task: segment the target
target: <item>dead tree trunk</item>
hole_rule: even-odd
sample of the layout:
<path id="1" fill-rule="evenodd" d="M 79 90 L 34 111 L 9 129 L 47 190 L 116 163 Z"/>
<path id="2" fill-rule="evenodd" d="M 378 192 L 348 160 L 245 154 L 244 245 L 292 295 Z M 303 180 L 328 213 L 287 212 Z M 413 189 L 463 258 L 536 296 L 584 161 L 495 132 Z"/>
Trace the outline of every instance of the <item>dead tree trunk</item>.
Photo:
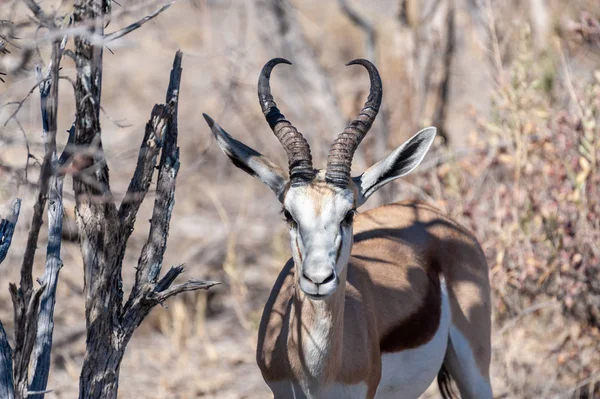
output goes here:
<path id="1" fill-rule="evenodd" d="M 79 398 L 117 398 L 120 365 L 126 346 L 135 330 L 153 307 L 170 297 L 184 291 L 208 288 L 216 283 L 193 281 L 170 287 L 174 280 L 183 270 L 182 266 L 173 268 L 159 280 L 174 201 L 175 184 L 179 165 L 179 149 L 177 145 L 177 115 L 182 53 L 176 53 L 166 97 L 166 104 L 154 106 L 140 150 L 137 166 L 121 208 L 117 209 L 110 189 L 108 167 L 103 154 L 99 120 L 102 78 L 102 47 L 91 42 L 90 37 L 104 36 L 103 23 L 106 6 L 101 0 L 79 0 L 75 6 L 75 24 L 88 24 L 88 34 L 76 38 L 76 61 L 77 65 L 75 143 L 78 147 L 88 149 L 75 156 L 74 188 L 76 199 L 76 213 L 84 265 L 87 335 L 85 356 L 80 379 Z M 157 192 L 148 240 L 139 259 L 134 287 L 124 307 L 121 271 L 128 238 L 133 230 L 136 214 L 148 190 L 160 150 L 161 156 L 158 175 Z"/>
<path id="2" fill-rule="evenodd" d="M 363 154 L 368 150 L 370 153 L 371 157 L 363 156 L 366 161 L 366 168 L 384 158 L 388 151 L 389 129 L 389 113 L 384 99 L 380 112 L 371 129 L 372 133 L 367 137 L 363 146 L 359 147 L 357 153 Z M 353 8 L 347 0 L 338 0 L 341 9 L 348 19 L 352 21 L 358 28 L 362 30 L 365 37 L 365 57 L 372 62 L 377 64 L 377 32 L 373 23 L 363 16 L 358 10 Z M 373 204 L 385 204 L 393 201 L 393 191 L 394 185 L 388 185 L 377 191 L 371 200 Z M 356 107 L 356 114 L 362 107 L 366 95 L 359 95 Z M 368 93 L 368 89 L 364 92 Z"/>
<path id="3" fill-rule="evenodd" d="M 454 0 L 436 0 L 416 2 L 409 0 L 413 4 L 412 9 L 413 17 L 412 26 L 415 44 L 414 49 L 415 81 L 419 119 L 416 123 L 421 127 L 425 125 L 432 125 L 437 127 L 439 135 L 447 142 L 448 138 L 446 123 L 448 108 L 448 99 L 451 71 L 455 47 L 455 10 Z"/>
<path id="4" fill-rule="evenodd" d="M 179 163 L 179 149 L 177 145 L 177 114 L 182 54 L 177 52 L 171 73 L 165 104 L 154 106 L 140 150 L 136 170 L 120 208 L 116 206 L 110 190 L 108 168 L 102 149 L 101 128 L 99 120 L 102 82 L 102 55 L 104 43 L 131 32 L 166 9 L 168 5 L 147 17 L 119 31 L 104 36 L 104 27 L 110 12 L 110 0 L 76 0 L 73 18 L 78 31 L 75 35 L 75 51 L 66 50 L 75 61 L 77 69 L 75 82 L 76 116 L 65 152 L 58 158 L 56 151 L 59 67 L 67 39 L 59 40 L 62 27 L 56 25 L 54 16 L 47 16 L 34 0 L 24 0 L 40 25 L 52 30 L 52 57 L 45 76 L 37 68 L 41 98 L 45 153 L 38 184 L 38 191 L 22 266 L 20 285 L 10 284 L 15 316 L 15 348 L 10 347 L 3 327 L 0 322 L 0 397 L 23 399 L 28 397 L 43 398 L 48 380 L 53 329 L 53 315 L 59 271 L 62 266 L 60 255 L 63 209 L 62 196 L 64 172 L 68 163 L 72 162 L 73 184 L 76 201 L 76 213 L 84 266 L 84 285 L 87 333 L 85 358 L 80 378 L 80 398 L 116 398 L 120 365 L 126 346 L 136 329 L 154 306 L 182 292 L 208 288 L 217 283 L 192 280 L 172 286 L 173 281 L 184 271 L 183 266 L 174 267 L 160 277 L 174 202 L 175 186 Z M 121 270 L 127 242 L 133 230 L 137 212 L 150 186 L 160 153 L 160 158 L 156 196 L 149 237 L 140 257 L 133 289 L 124 306 Z M 46 201 L 48 205 L 49 232 L 45 272 L 39 288 L 34 289 L 32 269 Z M 10 217 L 0 223 L 0 263 L 4 258 L 10 244 L 20 204 L 17 200 Z"/>

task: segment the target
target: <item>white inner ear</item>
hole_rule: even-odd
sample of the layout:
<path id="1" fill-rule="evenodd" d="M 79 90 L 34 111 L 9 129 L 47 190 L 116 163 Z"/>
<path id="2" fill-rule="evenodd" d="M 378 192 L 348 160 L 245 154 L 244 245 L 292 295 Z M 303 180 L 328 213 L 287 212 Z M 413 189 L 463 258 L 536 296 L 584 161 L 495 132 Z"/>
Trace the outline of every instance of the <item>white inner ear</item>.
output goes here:
<path id="1" fill-rule="evenodd" d="M 436 133 L 436 128 L 430 127 L 420 131 L 396 149 L 385 158 L 374 165 L 366 171 L 360 176 L 353 179 L 359 190 L 360 195 L 358 200 L 359 206 L 363 204 L 369 196 L 373 194 L 378 189 L 389 182 L 407 174 L 414 170 L 421 162 L 434 140 Z"/>

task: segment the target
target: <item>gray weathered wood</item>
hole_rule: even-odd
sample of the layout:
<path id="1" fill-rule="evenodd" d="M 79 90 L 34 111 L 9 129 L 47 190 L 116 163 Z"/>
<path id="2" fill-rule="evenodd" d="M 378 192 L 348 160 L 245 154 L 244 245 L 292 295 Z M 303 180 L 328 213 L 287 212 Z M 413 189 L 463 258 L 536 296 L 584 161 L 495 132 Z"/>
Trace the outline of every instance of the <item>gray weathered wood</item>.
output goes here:
<path id="1" fill-rule="evenodd" d="M 107 0 L 76 0 L 73 18 L 76 26 L 86 26 L 86 34 L 75 36 L 75 59 L 77 71 L 75 95 L 76 101 L 75 146 L 83 150 L 75 154 L 73 164 L 73 185 L 76 201 L 76 216 L 84 267 L 84 289 L 86 316 L 86 349 L 79 384 L 79 398 L 115 398 L 118 388 L 118 377 L 123 348 L 115 340 L 114 334 L 118 329 L 123 294 L 121 277 L 122 257 L 126 248 L 120 238 L 118 214 L 109 185 L 109 172 L 102 148 L 100 119 L 100 103 L 101 99 L 103 46 L 94 45 L 89 38 L 104 36 L 104 18 Z"/>
<path id="2" fill-rule="evenodd" d="M 38 184 L 38 192 L 34 206 L 34 211 L 25 251 L 19 287 L 13 284 L 10 285 L 10 291 L 13 302 L 15 325 L 15 346 L 13 356 L 13 378 L 16 398 L 28 398 L 29 384 L 28 374 L 31 356 L 37 336 L 38 318 L 38 307 L 40 299 L 46 288 L 44 284 L 36 291 L 33 287 L 32 267 L 43 217 L 43 213 L 47 199 L 50 179 L 53 173 L 53 158 L 56 158 L 56 139 L 59 77 L 58 73 L 61 54 L 61 41 L 56 39 L 52 43 L 52 56 L 47 76 L 43 77 L 39 76 L 42 113 L 42 125 L 45 144 L 45 152 Z"/>
<path id="3" fill-rule="evenodd" d="M 101 153 L 83 160 L 82 174 L 92 169 L 91 178 L 102 185 L 92 185 L 75 174 L 74 183 L 77 205 L 76 211 L 84 264 L 86 307 L 87 344 L 80 380 L 79 398 L 117 398 L 120 364 L 127 345 L 133 333 L 154 306 L 181 292 L 208 288 L 217 283 L 191 280 L 185 283 L 170 287 L 176 276 L 183 272 L 183 267 L 172 268 L 162 279 L 158 280 L 166 247 L 170 221 L 173 208 L 176 179 L 179 166 L 179 149 L 177 145 L 177 120 L 178 96 L 181 77 L 182 52 L 177 52 L 171 73 L 166 104 L 154 106 L 141 146 L 135 172 L 131 180 L 126 196 L 117 212 L 109 188 L 108 169 Z M 92 133 L 101 131 L 97 119 L 101 79 L 101 51 L 92 51 L 93 45 L 85 42 L 86 38 L 78 38 L 76 42 L 76 54 L 85 58 L 77 63 L 91 67 L 78 70 L 77 97 L 83 101 L 78 103 L 75 142 L 78 147 L 88 148 L 100 140 Z M 133 230 L 136 214 L 150 186 L 159 151 L 161 152 L 155 201 L 149 236 L 140 256 L 134 286 L 126 304 L 122 305 L 123 295 L 121 273 L 127 240 Z M 96 102 L 91 102 L 86 92 L 97 93 Z M 93 79 L 89 77 L 89 70 L 98 72 Z"/>
<path id="4" fill-rule="evenodd" d="M 0 398 L 13 399 L 14 395 L 13 375 L 12 350 L 9 344 L 7 335 L 0 320 Z M 0 263 L 4 260 L 10 247 L 13 235 L 20 211 L 21 199 L 15 199 L 12 204 L 10 213 L 6 218 L 0 220 Z"/>
<path id="5" fill-rule="evenodd" d="M 9 215 L 4 219 L 0 219 L 0 264 L 4 261 L 10 247 L 16 224 L 19 216 L 21 204 L 21 200 L 17 198 L 13 202 Z"/>
<path id="6" fill-rule="evenodd" d="M 142 141 L 138 155 L 138 159 L 135 171 L 123 200 L 119 209 L 119 215 L 122 225 L 122 229 L 127 236 L 126 241 L 133 230 L 136 215 L 147 193 L 151 183 L 160 150 L 166 133 L 168 117 L 172 111 L 166 106 L 162 105 L 155 105 L 152 111 L 150 119 L 146 125 L 144 137 Z"/>
<path id="7" fill-rule="evenodd" d="M 56 299 L 56 292 L 60 270 L 63 264 L 60 256 L 63 218 L 63 201 L 62 197 L 63 187 L 63 176 L 58 174 L 58 159 L 55 151 L 53 162 L 54 171 L 50 183 L 48 197 L 48 238 L 45 271 L 40 283 L 47 287 L 42 295 L 38 317 L 38 327 L 32 362 L 32 380 L 28 390 L 35 392 L 41 392 L 46 391 L 51 362 L 51 353 L 54 324 L 53 316 Z M 45 394 L 29 395 L 29 398 L 42 399 Z"/>
<path id="8" fill-rule="evenodd" d="M 12 373 L 13 368 L 12 363 L 12 351 L 7 338 L 6 333 L 1 322 L 0 323 L 0 398 L 13 399 L 14 397 L 14 391 Z"/>
<path id="9" fill-rule="evenodd" d="M 40 298 L 45 288 L 43 285 L 37 290 L 33 290 L 28 302 L 24 302 L 24 298 L 16 285 L 11 283 L 9 287 L 13 303 L 15 326 L 15 345 L 13 355 L 13 379 L 15 390 L 15 397 L 18 399 L 24 399 L 28 397 L 28 369 L 37 333 L 38 313 Z"/>

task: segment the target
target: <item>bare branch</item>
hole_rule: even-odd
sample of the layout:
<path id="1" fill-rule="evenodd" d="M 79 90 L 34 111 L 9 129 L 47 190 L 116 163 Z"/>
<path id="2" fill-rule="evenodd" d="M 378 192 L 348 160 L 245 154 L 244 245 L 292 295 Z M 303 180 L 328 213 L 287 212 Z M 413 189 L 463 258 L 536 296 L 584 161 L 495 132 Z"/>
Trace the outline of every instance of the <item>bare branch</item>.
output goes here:
<path id="1" fill-rule="evenodd" d="M 59 162 L 55 151 L 53 155 L 53 168 L 54 172 L 51 179 L 48 196 L 48 239 L 45 271 L 41 281 L 42 285 L 47 287 L 42 296 L 38 319 L 38 327 L 33 356 L 32 374 L 33 378 L 29 390 L 41 392 L 37 394 L 28 393 L 31 398 L 43 399 L 47 385 L 50 366 L 52 342 L 54 323 L 53 319 L 59 273 L 62 266 L 62 261 L 60 257 L 63 221 L 63 200 L 62 196 L 64 176 L 57 174 Z"/>
<path id="2" fill-rule="evenodd" d="M 38 81 L 28 92 L 25 96 L 24 98 L 19 101 L 15 101 L 6 103 L 2 105 L 0 105 L 0 109 L 1 109 L 6 106 L 13 105 L 17 105 L 16 109 L 11 114 L 5 121 L 3 125 L 3 126 L 7 126 L 8 123 L 14 118 L 15 118 L 23 106 L 25 102 L 29 97 L 35 90 L 37 88 L 44 82 L 42 81 Z"/>
<path id="3" fill-rule="evenodd" d="M 376 29 L 374 28 L 373 24 L 368 21 L 364 18 L 355 10 L 349 5 L 347 0 L 338 0 L 340 7 L 346 16 L 364 32 L 366 36 L 366 42 L 365 46 L 366 52 L 365 54 L 367 59 L 374 62 L 376 57 L 375 50 L 377 35 Z"/>
<path id="4" fill-rule="evenodd" d="M 135 171 L 128 188 L 127 192 L 119 210 L 119 216 L 121 220 L 123 232 L 126 234 L 125 240 L 127 240 L 132 231 L 137 212 L 147 193 L 152 180 L 153 175 L 157 160 L 158 153 L 162 147 L 168 121 L 172 114 L 172 109 L 164 105 L 155 105 L 152 111 L 150 119 L 146 125 L 145 134 L 139 152 L 138 159 Z"/>
<path id="5" fill-rule="evenodd" d="M 75 123 L 73 123 L 71 127 L 68 131 L 69 135 L 68 138 L 67 143 L 58 161 L 58 168 L 62 169 L 68 167 L 71 161 L 72 161 L 72 157 L 74 152 L 73 148 L 75 139 Z M 57 172 L 58 173 L 62 172 L 59 169 Z"/>
<path id="6" fill-rule="evenodd" d="M 175 184 L 179 166 L 179 149 L 177 145 L 177 120 L 178 96 L 182 70 L 181 66 L 182 52 L 177 52 L 174 62 L 166 97 L 169 107 L 172 111 L 165 130 L 164 141 L 159 168 L 157 191 L 148 239 L 142 250 L 137 269 L 135 283 L 130 296 L 130 300 L 136 296 L 143 286 L 148 283 L 155 283 L 160 272 L 168 235 L 170 221 L 174 203 Z"/>
<path id="7" fill-rule="evenodd" d="M 43 26 L 50 28 L 54 27 L 55 25 L 51 18 L 47 16 L 38 4 L 33 0 L 23 0 L 28 7 L 33 13 Z"/>
<path id="8" fill-rule="evenodd" d="M 58 77 L 60 58 L 60 42 L 54 41 L 52 47 L 52 68 L 49 75 L 50 83 L 49 88 L 45 84 L 40 86 L 40 94 L 42 98 L 42 123 L 45 134 L 45 153 L 40 173 L 39 182 L 39 189 L 36 202 L 34 206 L 34 212 L 26 246 L 25 253 L 21 269 L 21 277 L 19 290 L 24 299 L 24 303 L 28 303 L 33 286 L 32 270 L 38 239 L 43 217 L 43 213 L 45 206 L 48 193 L 49 180 L 52 173 L 52 158 L 56 150 L 57 111 L 58 107 L 58 89 L 59 81 Z"/>
<path id="9" fill-rule="evenodd" d="M 14 399 L 14 390 L 12 374 L 13 367 L 12 362 L 12 351 L 7 338 L 6 333 L 1 322 L 0 323 L 0 397 L 8 399 Z"/>
<path id="10" fill-rule="evenodd" d="M 19 215 L 20 211 L 21 204 L 21 200 L 17 198 L 13 202 L 10 213 L 6 218 L 0 220 L 0 263 L 3 262 L 7 254 L 11 244 L 12 238 Z"/>
<path id="11" fill-rule="evenodd" d="M 55 40 L 52 45 L 52 57 L 46 76 L 42 76 L 41 68 L 37 66 L 38 85 L 40 90 L 42 123 L 45 143 L 45 153 L 40 175 L 38 193 L 22 266 L 20 286 L 10 284 L 10 290 L 13 302 L 15 322 L 15 342 L 13 376 L 16 398 L 26 398 L 29 394 L 29 384 L 28 373 L 31 355 L 38 338 L 34 370 L 34 391 L 45 391 L 50 363 L 50 350 L 53 327 L 52 317 L 55 299 L 56 280 L 60 266 L 60 242 L 62 230 L 62 178 L 56 175 L 58 163 L 56 152 L 56 140 L 60 54 L 66 43 L 66 38 L 61 41 Z M 33 291 L 32 270 L 43 214 L 50 188 L 51 206 L 49 210 L 50 229 L 45 280 L 40 289 Z M 38 308 L 42 294 L 44 294 L 44 307 L 39 318 L 42 322 L 41 335 L 38 337 Z M 49 282 L 51 287 L 49 291 L 44 290 Z"/>
<path id="12" fill-rule="evenodd" d="M 210 281 L 192 280 L 170 287 L 175 280 L 184 270 L 184 265 L 179 265 L 170 269 L 156 285 L 148 284 L 144 285 L 136 297 L 130 299 L 130 306 L 126 306 L 126 311 L 124 314 L 122 328 L 126 341 L 131 335 L 156 304 L 161 304 L 169 298 L 176 295 L 184 292 L 210 288 L 221 283 Z"/>
<path id="13" fill-rule="evenodd" d="M 186 291 L 210 288 L 219 283 L 193 280 L 169 288 L 184 269 L 183 265 L 173 267 L 158 281 L 168 236 L 170 220 L 174 204 L 175 183 L 179 166 L 179 149 L 177 145 L 177 117 L 178 97 L 182 70 L 181 66 L 182 52 L 177 52 L 174 62 L 166 97 L 168 105 L 156 106 L 153 111 L 153 116 L 147 126 L 146 136 L 141 148 L 137 169 L 129 188 L 141 187 L 143 195 L 147 191 L 152 174 L 151 168 L 155 165 L 156 155 L 147 153 L 150 149 L 144 147 L 150 135 L 159 136 L 154 142 L 162 145 L 162 149 L 157 186 L 157 191 L 148 239 L 139 258 L 134 286 L 124 309 L 121 329 L 127 341 L 152 308 L 170 297 Z M 133 228 L 133 223 L 141 198 L 134 198 L 130 204 L 122 208 L 124 212 L 123 229 Z M 129 235 L 131 231 L 125 230 L 122 234 Z"/>
<path id="14" fill-rule="evenodd" d="M 201 289 L 208 289 L 216 285 L 221 284 L 218 282 L 210 281 L 192 280 L 188 280 L 187 282 L 173 286 L 163 291 L 155 293 L 151 297 L 160 303 L 171 297 L 187 291 L 193 291 Z"/>
<path id="15" fill-rule="evenodd" d="M 153 13 L 118 31 L 105 35 L 105 42 L 107 43 L 120 38 L 126 35 L 139 28 L 147 22 L 153 19 L 171 6 L 175 1 L 167 4 L 162 7 L 158 10 Z"/>

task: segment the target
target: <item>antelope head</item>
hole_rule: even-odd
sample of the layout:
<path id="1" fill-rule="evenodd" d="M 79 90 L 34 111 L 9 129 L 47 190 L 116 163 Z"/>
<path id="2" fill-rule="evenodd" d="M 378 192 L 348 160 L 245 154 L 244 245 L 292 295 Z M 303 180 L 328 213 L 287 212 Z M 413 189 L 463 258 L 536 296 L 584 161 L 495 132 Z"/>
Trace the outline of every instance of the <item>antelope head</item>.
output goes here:
<path id="1" fill-rule="evenodd" d="M 269 79 L 272 69 L 280 63 L 292 64 L 285 59 L 276 58 L 269 61 L 262 69 L 258 83 L 259 101 L 268 124 L 286 151 L 288 159 L 288 173 L 260 153 L 233 138 L 205 113 L 204 116 L 222 150 L 236 166 L 259 179 L 274 192 L 283 206 L 283 213 L 288 223 L 297 284 L 310 299 L 324 299 L 336 291 L 345 272 L 353 242 L 353 220 L 358 208 L 378 189 L 389 182 L 412 171 L 421 161 L 434 139 L 436 129 L 431 127 L 422 130 L 359 176 L 351 177 L 352 158 L 358 146 L 374 122 L 382 101 L 382 85 L 378 71 L 372 63 L 362 58 L 352 61 L 346 65 L 361 65 L 367 69 L 370 77 L 371 88 L 367 101 L 359 114 L 334 141 L 330 148 L 325 169 L 320 170 L 313 167 L 310 148 L 305 138 L 284 116 L 277 107 L 271 94 Z"/>

